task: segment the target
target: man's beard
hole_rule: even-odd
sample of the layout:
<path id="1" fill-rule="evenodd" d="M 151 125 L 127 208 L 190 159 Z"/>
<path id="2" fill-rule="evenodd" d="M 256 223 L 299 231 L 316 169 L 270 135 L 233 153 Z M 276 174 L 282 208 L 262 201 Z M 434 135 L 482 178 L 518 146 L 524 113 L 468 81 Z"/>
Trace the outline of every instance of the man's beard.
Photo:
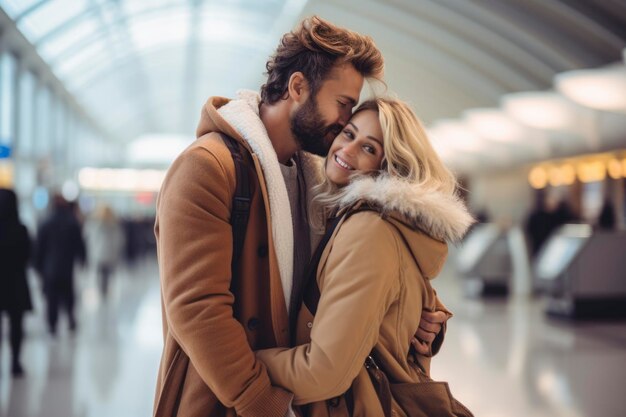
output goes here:
<path id="1" fill-rule="evenodd" d="M 337 123 L 327 126 L 324 124 L 324 120 L 319 111 L 315 97 L 311 96 L 296 112 L 291 120 L 291 131 L 300 148 L 305 151 L 321 156 L 326 156 L 335 137 L 340 133 L 342 126 Z"/>

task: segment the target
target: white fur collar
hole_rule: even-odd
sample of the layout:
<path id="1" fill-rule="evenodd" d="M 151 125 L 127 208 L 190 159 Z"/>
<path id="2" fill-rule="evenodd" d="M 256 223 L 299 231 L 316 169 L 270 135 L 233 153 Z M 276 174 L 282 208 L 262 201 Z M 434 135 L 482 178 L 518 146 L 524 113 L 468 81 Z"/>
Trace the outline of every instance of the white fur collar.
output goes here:
<path id="1" fill-rule="evenodd" d="M 365 176 L 354 178 L 351 182 L 343 191 L 343 196 L 340 202 L 340 207 L 348 207 L 359 201 L 364 201 L 380 207 L 386 213 L 397 212 L 410 221 L 413 225 L 434 238 L 442 241 L 453 242 L 460 240 L 474 220 L 467 210 L 463 202 L 455 195 L 446 194 L 438 190 L 427 189 L 423 185 L 412 183 L 385 175 L 381 175 L 376 178 Z"/>
<path id="2" fill-rule="evenodd" d="M 262 167 L 268 191 L 273 238 L 287 310 L 289 305 L 293 279 L 293 230 L 291 210 L 288 194 L 277 156 L 266 130 L 259 116 L 260 96 L 256 92 L 248 90 L 241 90 L 237 92 L 238 98 L 231 101 L 218 109 L 218 113 L 241 135 L 257 156 Z"/>

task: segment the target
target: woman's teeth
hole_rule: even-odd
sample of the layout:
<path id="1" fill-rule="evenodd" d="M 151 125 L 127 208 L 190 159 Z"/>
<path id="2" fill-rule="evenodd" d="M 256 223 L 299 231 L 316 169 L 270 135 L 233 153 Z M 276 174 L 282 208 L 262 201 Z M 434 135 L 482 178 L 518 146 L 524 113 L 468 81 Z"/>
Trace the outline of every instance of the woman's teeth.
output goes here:
<path id="1" fill-rule="evenodd" d="M 340 158 L 336 155 L 335 156 L 335 160 L 337 163 L 339 165 L 345 169 L 348 170 L 353 170 L 354 168 L 346 162 Z"/>

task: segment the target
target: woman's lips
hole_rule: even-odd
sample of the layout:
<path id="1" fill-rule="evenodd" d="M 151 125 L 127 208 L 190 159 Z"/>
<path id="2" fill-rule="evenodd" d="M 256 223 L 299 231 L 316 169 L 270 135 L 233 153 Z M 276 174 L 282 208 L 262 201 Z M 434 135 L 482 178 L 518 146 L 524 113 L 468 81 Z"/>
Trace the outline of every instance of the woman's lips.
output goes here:
<path id="1" fill-rule="evenodd" d="M 351 165 L 341 158 L 336 154 L 334 155 L 334 159 L 337 165 L 341 168 L 347 171 L 350 171 L 355 169 L 351 166 Z"/>

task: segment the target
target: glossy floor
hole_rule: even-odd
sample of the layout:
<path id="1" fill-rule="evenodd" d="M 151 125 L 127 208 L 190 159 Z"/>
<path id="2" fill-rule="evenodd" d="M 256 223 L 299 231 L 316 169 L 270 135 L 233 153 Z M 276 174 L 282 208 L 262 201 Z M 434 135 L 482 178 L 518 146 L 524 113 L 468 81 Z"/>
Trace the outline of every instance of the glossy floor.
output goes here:
<path id="1" fill-rule="evenodd" d="M 441 296 L 456 315 L 451 321 L 442 352 L 434 359 L 432 372 L 435 379 L 448 380 L 453 393 L 480 417 L 523 416 L 626 417 L 626 323 L 587 323 L 574 325 L 545 319 L 541 300 L 499 300 L 477 301 L 463 298 L 456 279 L 449 272 L 436 281 Z M 155 379 L 161 347 L 160 311 L 157 269 L 152 260 L 136 268 L 117 270 L 109 300 L 101 300 L 96 289 L 92 272 L 82 272 L 77 280 L 81 296 L 79 331 L 70 335 L 63 320 L 59 334 L 54 340 L 47 333 L 44 325 L 42 299 L 35 297 L 35 312 L 28 316 L 23 358 L 26 375 L 16 380 L 10 377 L 8 346 L 4 337 L 0 370 L 0 417 L 138 417 L 151 415 Z"/>

